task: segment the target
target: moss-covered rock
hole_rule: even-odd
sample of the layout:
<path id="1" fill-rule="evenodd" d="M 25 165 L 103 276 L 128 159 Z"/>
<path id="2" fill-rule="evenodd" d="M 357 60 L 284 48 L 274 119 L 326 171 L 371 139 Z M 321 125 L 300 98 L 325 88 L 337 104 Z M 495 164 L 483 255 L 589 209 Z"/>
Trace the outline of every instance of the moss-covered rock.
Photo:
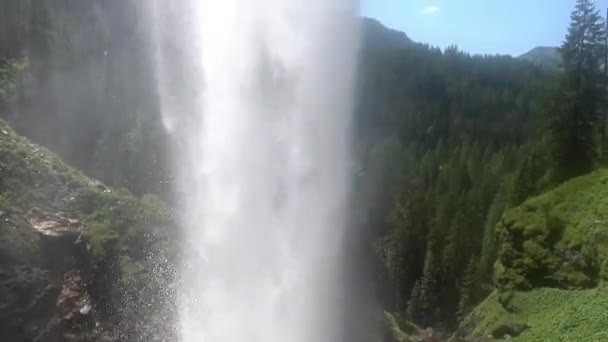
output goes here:
<path id="1" fill-rule="evenodd" d="M 80 334 L 92 340 L 100 340 L 104 333 L 100 327 L 111 327 L 109 334 L 134 341 L 146 340 L 169 333 L 170 311 L 173 295 L 168 284 L 174 277 L 172 263 L 175 259 L 170 237 L 174 229 L 172 214 L 158 198 L 148 195 L 138 199 L 127 191 L 110 189 L 65 164 L 53 153 L 15 134 L 4 122 L 0 120 L 0 336 L 10 336 L 16 340 L 31 340 L 49 333 L 56 334 Z M 57 330 L 57 322 L 63 322 L 55 306 L 64 283 L 64 276 L 72 269 L 77 270 L 86 285 L 85 292 L 91 299 L 91 312 L 99 324 L 75 327 L 71 322 L 67 331 Z M 44 231 L 54 230 L 58 232 L 69 232 L 69 236 L 45 236 Z M 158 317 L 162 311 L 163 319 Z"/>
<path id="2" fill-rule="evenodd" d="M 608 170 L 602 170 L 589 175 L 572 180 L 545 194 L 527 201 L 522 205 L 507 212 L 497 227 L 497 237 L 499 241 L 498 261 L 496 267 L 496 279 L 500 290 L 524 290 L 542 286 L 557 287 L 566 289 L 587 288 L 596 286 L 607 274 L 605 268 L 608 257 Z"/>
<path id="3" fill-rule="evenodd" d="M 108 247 L 115 245 L 122 239 L 130 239 L 130 242 L 141 237 L 141 233 L 150 232 L 165 234 L 172 221 L 171 214 L 158 198 L 149 194 L 140 199 L 136 198 L 125 190 L 113 191 L 97 181 L 89 178 L 64 163 L 53 153 L 32 143 L 16 134 L 0 119 L 0 198 L 2 202 L 18 210 L 27 211 L 34 207 L 50 212 L 63 212 L 68 216 L 85 222 L 83 233 L 89 240 L 96 255 L 102 257 Z"/>

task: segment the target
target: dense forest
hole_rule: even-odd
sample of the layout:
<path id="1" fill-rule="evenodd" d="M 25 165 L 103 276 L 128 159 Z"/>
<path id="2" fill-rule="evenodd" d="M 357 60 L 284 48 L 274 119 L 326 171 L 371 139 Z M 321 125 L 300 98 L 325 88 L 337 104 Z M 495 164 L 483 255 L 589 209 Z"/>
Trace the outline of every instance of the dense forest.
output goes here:
<path id="1" fill-rule="evenodd" d="M 569 178 L 590 172 L 599 164 L 604 139 L 605 77 L 602 71 L 605 39 L 604 21 L 589 1 L 579 1 L 573 14 L 569 32 L 560 51 L 563 62 L 560 70 L 548 70 L 536 64 L 506 56 L 470 56 L 454 47 L 443 50 L 413 43 L 400 47 L 366 50 L 363 59 L 362 101 L 360 108 L 358 137 L 365 148 L 361 155 L 358 188 L 368 214 L 366 225 L 377 235 L 376 249 L 384 261 L 391 295 L 386 298 L 386 306 L 422 325 L 442 325 L 450 329 L 492 291 L 495 285 L 494 264 L 497 257 L 496 226 L 505 211 Z"/>
<path id="2" fill-rule="evenodd" d="M 504 56 L 473 56 L 455 47 L 441 49 L 412 41 L 404 34 L 393 31 L 370 19 L 362 19 L 363 45 L 361 51 L 353 141 L 356 161 L 351 226 L 365 239 L 356 252 L 371 265 L 375 292 L 386 311 L 393 312 L 398 319 L 453 332 L 481 302 L 499 288 L 506 292 L 538 286 L 564 287 L 561 280 L 526 282 L 496 266 L 506 264 L 510 252 L 501 246 L 500 224 L 506 211 L 570 179 L 592 172 L 606 160 L 606 125 L 605 22 L 591 1 L 578 0 L 560 51 L 561 66 L 547 69 L 527 60 Z M 137 195 L 156 194 L 171 205 L 174 197 L 170 134 L 164 131 L 156 83 L 155 48 L 138 13 L 143 10 L 137 1 L 74 0 L 58 1 L 4 0 L 0 14 L 0 115 L 20 134 L 56 152 L 62 159 L 112 187 L 125 188 Z"/>

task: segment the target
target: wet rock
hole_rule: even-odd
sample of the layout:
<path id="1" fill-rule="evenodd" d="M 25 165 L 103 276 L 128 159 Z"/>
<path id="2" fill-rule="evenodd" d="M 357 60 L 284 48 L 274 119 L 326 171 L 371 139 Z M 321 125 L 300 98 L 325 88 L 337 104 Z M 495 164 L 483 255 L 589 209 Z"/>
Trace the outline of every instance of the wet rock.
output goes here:
<path id="1" fill-rule="evenodd" d="M 60 213 L 55 214 L 44 212 L 37 208 L 33 208 L 27 213 L 26 218 L 32 227 L 43 236 L 50 237 L 59 238 L 67 236 L 71 236 L 76 237 L 82 225 L 78 220 L 67 218 Z"/>
<path id="2" fill-rule="evenodd" d="M 79 271 L 72 271 L 65 274 L 63 285 L 56 299 L 54 307 L 54 315 L 52 318 L 40 332 L 34 340 L 39 342 L 54 341 L 88 341 L 88 336 L 90 332 L 96 325 L 93 315 L 94 311 L 82 277 Z"/>
<path id="3" fill-rule="evenodd" d="M 27 213 L 25 217 L 27 221 L 38 235 L 40 251 L 44 260 L 45 267 L 54 272 L 61 275 L 70 270 L 79 268 L 78 262 L 87 259 L 83 256 L 82 249 L 87 247 L 86 244 L 81 244 L 82 240 L 81 234 L 82 226 L 81 222 L 77 220 L 65 217 L 64 213 L 52 213 L 44 212 L 37 208 L 33 208 Z"/>
<path id="4" fill-rule="evenodd" d="M 58 297 L 56 306 L 58 315 L 63 319 L 71 319 L 78 316 L 85 316 L 89 314 L 91 310 L 91 302 L 89 297 L 86 293 L 84 283 L 79 271 L 73 271 L 67 273 L 64 278 L 64 282 L 62 290 Z"/>

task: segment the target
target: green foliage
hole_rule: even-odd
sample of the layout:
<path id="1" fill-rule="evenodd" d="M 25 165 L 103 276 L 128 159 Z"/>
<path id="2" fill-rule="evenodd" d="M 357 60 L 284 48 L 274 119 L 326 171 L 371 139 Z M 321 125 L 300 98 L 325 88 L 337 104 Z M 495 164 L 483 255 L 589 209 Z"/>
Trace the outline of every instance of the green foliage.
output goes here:
<path id="1" fill-rule="evenodd" d="M 513 194 L 510 202 L 514 205 L 518 205 L 522 203 L 528 198 L 541 192 L 539 181 L 546 174 L 549 163 L 547 159 L 544 156 L 544 150 L 537 150 L 527 153 L 522 165 L 519 168 L 515 174 Z"/>
<path id="2" fill-rule="evenodd" d="M 118 241 L 119 237 L 118 233 L 112 228 L 112 223 L 105 221 L 98 222 L 94 221 L 87 222 L 87 229 L 85 233 L 87 239 L 91 245 L 93 255 L 99 258 L 104 257 L 107 249 L 113 247 L 110 245 L 116 245 Z"/>
<path id="3" fill-rule="evenodd" d="M 577 239 L 563 240 L 561 235 L 568 236 L 568 223 L 549 206 L 524 209 L 517 215 L 535 220 L 532 226 L 519 226 L 510 221 L 511 215 L 501 220 L 504 211 L 552 187 L 562 179 L 591 170 L 595 159 L 596 115 L 601 101 L 594 89 L 603 81 L 591 72 L 580 86 L 581 92 L 572 91 L 578 70 L 572 68 L 574 58 L 583 58 L 588 65 L 597 60 L 570 54 L 569 37 L 561 50 L 564 55 L 564 74 L 556 77 L 528 64 L 501 57 L 471 57 L 452 48 L 443 52 L 413 43 L 395 50 L 365 53 L 364 88 L 361 109 L 372 105 L 377 115 L 359 117 L 360 137 L 369 144 L 361 159 L 368 162 L 383 143 L 378 137 L 391 136 L 393 149 L 382 148 L 385 154 L 383 170 L 392 170 L 379 196 L 362 196 L 382 199 L 372 214 L 371 224 L 382 235 L 381 250 L 393 292 L 391 306 L 397 311 L 408 311 L 415 322 L 427 324 L 449 323 L 457 316 L 464 317 L 467 311 L 492 291 L 494 278 L 503 291 L 547 285 L 569 288 L 597 285 L 600 264 L 595 261 L 596 249 Z M 597 57 L 595 45 L 603 33 L 595 30 L 600 18 L 589 17 L 590 21 L 581 25 L 592 25 L 593 37 L 586 47 L 590 54 Z M 552 112 L 551 126 L 546 124 L 547 112 Z M 371 183 L 372 172 L 360 181 Z M 547 126 L 551 127 L 549 136 L 541 132 Z M 583 121 L 578 129 L 571 123 Z M 504 243 L 508 231 L 511 243 Z M 557 85 L 556 95 L 548 92 Z M 571 36 L 576 34 L 577 28 L 571 28 Z M 537 135 L 543 139 L 526 140 Z M 574 260 L 563 263 L 572 255 Z"/>
<path id="4" fill-rule="evenodd" d="M 598 133 L 604 135 L 605 127 L 600 127 L 599 115 L 605 105 L 606 80 L 601 68 L 604 61 L 606 32 L 605 31 L 605 21 L 596 9 L 592 0 L 578 0 L 571 16 L 571 21 L 567 36 L 561 48 L 564 65 L 564 72 L 550 110 L 554 112 L 554 117 L 552 125 L 553 145 L 553 155 L 558 173 L 559 181 L 590 172 L 593 168 L 596 160 L 598 147 L 597 140 Z"/>
<path id="5" fill-rule="evenodd" d="M 447 154 L 442 146 L 426 151 L 421 157 L 414 154 L 414 160 L 402 169 L 402 177 L 397 183 L 402 185 L 401 191 L 396 195 L 394 205 L 388 216 L 389 232 L 381 241 L 381 252 L 393 290 L 391 306 L 397 311 L 409 311 L 411 319 L 417 323 L 431 325 L 440 322 L 452 325 L 455 317 L 466 315 L 470 309 L 492 290 L 493 265 L 497 253 L 496 249 L 494 227 L 508 205 L 512 190 L 513 164 L 525 149 L 506 148 L 496 151 L 489 148 L 483 149 L 477 144 L 472 145 L 464 144 Z"/>
<path id="6" fill-rule="evenodd" d="M 449 327 L 458 315 L 466 314 L 464 307 L 471 307 L 491 291 L 493 266 L 496 255 L 494 228 L 503 211 L 514 203 L 514 178 L 518 179 L 519 201 L 544 189 L 535 185 L 546 173 L 548 165 L 543 146 L 526 142 L 542 121 L 545 89 L 551 77 L 548 73 L 524 61 L 502 56 L 471 56 L 452 47 L 443 51 L 416 43 L 395 44 L 392 49 L 365 48 L 378 45 L 380 41 L 367 37 L 363 47 L 360 94 L 356 122 L 357 150 L 360 164 L 357 182 L 357 212 L 369 213 L 363 220 L 373 236 L 379 237 L 378 249 L 384 262 L 391 291 L 386 307 L 397 312 L 409 311 L 414 322 L 428 324 L 444 323 Z M 464 289 L 465 278 L 474 279 L 477 284 L 469 289 Z M 477 256 L 475 268 L 469 264 L 472 256 Z M 530 151 L 535 151 L 535 158 L 526 158 Z"/>
<path id="7" fill-rule="evenodd" d="M 500 187 L 487 213 L 482 242 L 479 261 L 477 265 L 476 287 L 479 292 L 477 297 L 480 297 L 491 292 L 493 288 L 493 270 L 497 252 L 496 235 L 495 228 L 497 224 L 508 204 L 508 197 L 511 181 L 507 178 Z"/>
<path id="8" fill-rule="evenodd" d="M 475 294 L 475 287 L 477 286 L 478 282 L 476 278 L 477 274 L 476 272 L 477 262 L 474 255 L 470 260 L 464 273 L 460 287 L 459 299 L 457 315 L 459 321 L 463 319 L 469 313 L 476 303 L 474 298 Z"/>
<path id="9" fill-rule="evenodd" d="M 608 208 L 608 171 L 601 170 L 589 175 L 574 179 L 547 193 L 535 198 L 530 199 L 520 206 L 509 211 L 497 226 L 497 235 L 500 243 L 496 273 L 496 280 L 500 290 L 527 289 L 542 286 L 550 286 L 564 288 L 585 288 L 599 284 L 602 265 L 608 257 L 606 236 L 608 232 L 605 213 Z"/>

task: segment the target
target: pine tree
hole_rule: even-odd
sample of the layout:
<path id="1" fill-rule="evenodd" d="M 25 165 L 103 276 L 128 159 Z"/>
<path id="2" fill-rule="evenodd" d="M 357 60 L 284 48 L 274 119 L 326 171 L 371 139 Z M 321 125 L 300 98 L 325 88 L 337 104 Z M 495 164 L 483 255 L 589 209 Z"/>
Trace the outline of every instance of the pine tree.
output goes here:
<path id="1" fill-rule="evenodd" d="M 485 295 L 492 291 L 493 266 L 496 258 L 496 242 L 495 227 L 507 206 L 507 198 L 508 182 L 504 182 L 495 197 L 487 213 L 486 220 L 481 247 L 481 252 L 477 268 L 477 273 L 476 278 L 478 282 L 476 287 L 480 291 L 480 295 Z"/>
<path id="2" fill-rule="evenodd" d="M 472 307 L 476 304 L 476 296 L 475 298 L 477 280 L 476 282 L 476 270 L 477 258 L 473 255 L 469 260 L 463 276 L 461 282 L 459 289 L 459 297 L 458 310 L 457 314 L 459 321 L 465 318 L 470 311 Z"/>
<path id="3" fill-rule="evenodd" d="M 413 288 L 410 301 L 407 310 L 408 317 L 417 323 L 426 326 L 430 326 L 437 323 L 439 318 L 440 308 L 438 301 L 437 284 L 431 271 L 425 271 L 425 273 L 421 278 L 417 280 Z"/>
<path id="4" fill-rule="evenodd" d="M 596 140 L 598 116 L 604 102 L 605 82 L 605 77 L 601 71 L 601 65 L 603 61 L 605 36 L 604 21 L 591 0 L 577 0 L 576 6 L 571 15 L 571 22 L 566 39 L 561 48 L 564 70 L 564 77 L 556 106 L 557 116 L 553 123 L 554 155 L 558 172 L 563 179 L 579 175 L 591 171 L 594 165 L 597 146 Z"/>
<path id="5" fill-rule="evenodd" d="M 529 155 L 525 157 L 521 165 L 515 174 L 514 185 L 511 205 L 518 205 L 522 203 L 530 197 L 536 195 L 541 190 L 539 187 L 539 182 L 546 172 L 547 166 L 542 154 L 544 152 L 541 148 L 530 152 L 525 151 L 523 152 Z"/>

